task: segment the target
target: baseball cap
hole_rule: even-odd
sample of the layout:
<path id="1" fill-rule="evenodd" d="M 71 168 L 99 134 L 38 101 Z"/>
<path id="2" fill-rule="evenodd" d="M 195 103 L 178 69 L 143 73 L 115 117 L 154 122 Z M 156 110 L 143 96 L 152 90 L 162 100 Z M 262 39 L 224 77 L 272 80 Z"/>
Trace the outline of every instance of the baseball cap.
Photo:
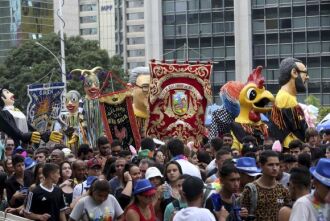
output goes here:
<path id="1" fill-rule="evenodd" d="M 157 167 L 150 167 L 146 170 L 145 177 L 147 179 L 148 179 L 156 177 L 160 177 L 162 178 L 163 176 Z"/>
<path id="2" fill-rule="evenodd" d="M 100 161 L 96 158 L 90 158 L 92 159 L 88 160 L 87 165 L 88 168 L 92 168 L 96 166 L 97 166 L 101 167 L 102 165 Z"/>

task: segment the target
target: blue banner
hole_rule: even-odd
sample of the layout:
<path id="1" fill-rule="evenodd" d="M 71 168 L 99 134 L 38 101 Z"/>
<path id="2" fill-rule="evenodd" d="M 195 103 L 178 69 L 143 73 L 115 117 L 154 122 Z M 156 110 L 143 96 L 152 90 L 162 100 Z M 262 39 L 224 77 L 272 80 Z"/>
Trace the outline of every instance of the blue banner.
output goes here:
<path id="1" fill-rule="evenodd" d="M 44 132 L 53 128 L 55 121 L 58 117 L 61 111 L 62 101 L 62 94 L 64 90 L 64 82 L 55 82 L 57 83 L 35 84 L 28 85 L 28 96 L 30 99 L 27 109 L 27 116 L 29 123 L 33 125 L 39 132 Z"/>

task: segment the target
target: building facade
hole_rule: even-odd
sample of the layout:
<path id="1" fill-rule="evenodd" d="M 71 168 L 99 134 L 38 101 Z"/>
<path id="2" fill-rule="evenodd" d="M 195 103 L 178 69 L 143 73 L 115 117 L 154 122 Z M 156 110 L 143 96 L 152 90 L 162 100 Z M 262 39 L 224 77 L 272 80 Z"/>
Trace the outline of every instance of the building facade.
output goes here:
<path id="1" fill-rule="evenodd" d="M 303 61 L 307 66 L 310 78 L 307 93 L 298 95 L 299 102 L 303 102 L 306 97 L 311 94 L 319 98 L 322 105 L 330 105 L 330 0 L 324 0 L 190 0 L 163 0 L 163 46 L 164 58 L 168 60 L 198 60 L 205 61 L 210 59 L 215 62 L 212 80 L 214 101 L 219 104 L 220 100 L 218 95 L 220 87 L 229 80 L 238 80 L 244 82 L 253 68 L 261 64 L 264 68 L 263 73 L 266 79 L 266 86 L 274 95 L 278 90 L 278 69 L 280 61 L 286 57 L 295 57 Z M 184 50 L 184 43 L 188 46 L 189 50 Z"/>
<path id="2" fill-rule="evenodd" d="M 252 0 L 252 33 L 253 55 L 253 66 L 261 65 L 265 67 L 264 74 L 266 78 L 268 89 L 274 93 L 279 89 L 277 77 L 279 76 L 278 67 L 281 60 L 286 57 L 294 57 L 300 59 L 307 67 L 309 75 L 308 89 L 306 94 L 298 94 L 298 100 L 303 102 L 307 95 L 311 94 L 319 98 L 322 105 L 330 105 L 330 1 L 324 0 Z"/>
<path id="3" fill-rule="evenodd" d="M 0 3 L 0 63 L 3 62 L 9 51 L 13 48 L 19 46 L 23 42 L 30 39 L 34 39 L 36 40 L 40 38 L 45 34 L 53 32 L 54 28 L 53 9 L 53 0 L 2 0 Z"/>

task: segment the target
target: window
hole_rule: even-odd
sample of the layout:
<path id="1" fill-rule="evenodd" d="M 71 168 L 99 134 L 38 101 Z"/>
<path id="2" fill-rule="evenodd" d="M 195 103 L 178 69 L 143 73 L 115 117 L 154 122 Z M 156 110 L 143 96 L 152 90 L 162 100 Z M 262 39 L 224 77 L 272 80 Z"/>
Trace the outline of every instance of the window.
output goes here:
<path id="1" fill-rule="evenodd" d="M 307 33 L 307 41 L 319 41 L 320 39 L 320 35 L 319 31 L 310 31 L 308 32 Z"/>
<path id="2" fill-rule="evenodd" d="M 306 9 L 307 16 L 310 16 L 319 15 L 319 6 L 317 5 L 307 5 L 307 11 Z"/>
<path id="3" fill-rule="evenodd" d="M 199 8 L 199 0 L 188 0 L 188 10 L 198 10 Z"/>
<path id="4" fill-rule="evenodd" d="M 143 49 L 141 50 L 128 50 L 128 56 L 131 57 L 137 57 L 144 56 L 145 55 L 145 51 Z"/>
<path id="5" fill-rule="evenodd" d="M 176 17 L 176 21 L 177 23 L 175 24 L 186 24 L 186 15 L 184 14 L 177 14 Z"/>
<path id="6" fill-rule="evenodd" d="M 144 5 L 143 0 L 137 0 L 131 1 L 133 0 L 127 0 L 127 6 L 130 8 L 139 7 L 143 7 Z"/>
<path id="7" fill-rule="evenodd" d="M 253 52 L 255 56 L 264 56 L 265 54 L 265 47 L 262 43 L 262 45 L 257 45 L 253 47 Z"/>
<path id="8" fill-rule="evenodd" d="M 280 28 L 283 29 L 287 29 L 291 28 L 291 19 L 281 19 L 280 22 Z"/>
<path id="9" fill-rule="evenodd" d="M 330 41 L 330 30 L 322 30 L 321 33 L 321 41 Z"/>
<path id="10" fill-rule="evenodd" d="M 227 7 L 233 7 L 234 5 L 234 0 L 224 0 L 224 6 Z"/>
<path id="11" fill-rule="evenodd" d="M 170 36 L 174 36 L 175 35 L 175 31 L 174 27 L 176 26 L 170 25 L 164 25 L 164 36 L 166 37 Z"/>
<path id="12" fill-rule="evenodd" d="M 202 9 L 211 9 L 211 0 L 204 0 L 200 1 L 201 6 L 200 4 L 201 8 Z"/>
<path id="13" fill-rule="evenodd" d="M 293 18 L 293 28 L 304 28 L 305 26 L 305 17 L 301 17 L 297 18 Z"/>
<path id="14" fill-rule="evenodd" d="M 80 23 L 93 23 L 97 22 L 97 17 L 95 16 L 83 16 L 85 17 L 80 17 Z"/>
<path id="15" fill-rule="evenodd" d="M 282 7 L 284 8 L 279 8 L 279 16 L 280 18 L 287 17 L 291 17 L 291 8 L 289 7 Z"/>
<path id="16" fill-rule="evenodd" d="M 211 42 L 212 44 L 212 39 L 210 38 L 201 38 L 200 43 L 202 44 L 199 46 L 204 47 L 211 47 L 212 46 Z"/>
<path id="17" fill-rule="evenodd" d="M 264 68 L 265 66 L 265 60 L 263 59 L 257 59 L 255 60 L 254 61 L 254 65 L 252 66 L 257 67 L 259 65 L 263 66 Z"/>
<path id="18" fill-rule="evenodd" d="M 165 15 L 167 16 L 163 16 L 163 21 L 165 25 L 174 25 L 175 23 L 175 19 L 174 15 Z"/>
<path id="19" fill-rule="evenodd" d="M 294 54 L 306 53 L 306 43 L 294 43 Z"/>
<path id="20" fill-rule="evenodd" d="M 264 21 L 262 20 L 260 21 L 253 21 L 253 30 L 254 32 L 263 31 L 264 29 Z"/>
<path id="21" fill-rule="evenodd" d="M 189 38 L 188 41 L 190 49 L 191 48 L 199 48 L 199 39 L 197 38 Z"/>
<path id="22" fill-rule="evenodd" d="M 194 24 L 192 25 L 188 25 L 188 31 L 189 35 L 198 35 L 199 33 L 199 25 L 198 24 Z"/>
<path id="23" fill-rule="evenodd" d="M 211 22 L 211 13 L 200 13 L 200 23 L 207 23 Z"/>
<path id="24" fill-rule="evenodd" d="M 224 13 L 222 12 L 213 12 L 213 22 L 222 22 L 224 20 L 223 15 L 224 17 Z"/>
<path id="25" fill-rule="evenodd" d="M 279 53 L 278 49 L 278 45 L 267 45 L 266 52 L 267 50 L 267 55 L 277 55 Z"/>
<path id="26" fill-rule="evenodd" d="M 195 14 L 188 14 L 187 16 L 188 18 L 187 17 L 188 24 L 191 24 L 198 23 L 198 14 L 197 13 Z"/>
<path id="27" fill-rule="evenodd" d="M 127 27 L 127 31 L 130 32 L 144 32 L 144 25 L 130 25 Z"/>
<path id="28" fill-rule="evenodd" d="M 267 44 L 271 44 L 278 43 L 278 34 L 267 34 L 266 38 L 267 42 Z"/>
<path id="29" fill-rule="evenodd" d="M 266 18 L 277 18 L 278 17 L 277 14 L 277 8 L 266 8 L 266 14 L 265 12 Z"/>
<path id="30" fill-rule="evenodd" d="M 305 7 L 303 6 L 299 6 L 297 7 L 293 7 L 293 17 L 305 16 Z"/>
<path id="31" fill-rule="evenodd" d="M 142 12 L 138 12 L 136 13 L 128 13 L 127 16 L 127 20 L 132 20 L 143 19 L 144 17 L 144 13 Z"/>
<path id="32" fill-rule="evenodd" d="M 277 69 L 279 67 L 279 63 L 278 59 L 267 59 L 267 66 L 266 67 L 270 69 Z"/>
<path id="33" fill-rule="evenodd" d="M 252 18 L 255 19 L 263 19 L 264 17 L 264 9 L 253 9 L 252 15 L 253 14 Z"/>
<path id="34" fill-rule="evenodd" d="M 225 39 L 225 45 L 228 46 L 234 46 L 235 42 L 234 40 L 234 36 L 226 36 Z"/>
<path id="35" fill-rule="evenodd" d="M 128 45 L 143 44 L 144 44 L 144 37 L 135 37 L 133 38 L 127 38 L 127 41 Z"/>
<path id="36" fill-rule="evenodd" d="M 280 53 L 281 55 L 285 55 L 292 54 L 292 45 L 290 44 L 280 44 Z"/>
<path id="37" fill-rule="evenodd" d="M 186 35 L 186 26 L 184 25 L 177 25 L 176 28 L 176 34 L 179 35 Z"/>
<path id="38" fill-rule="evenodd" d="M 212 0 L 212 6 L 213 10 L 215 8 L 222 8 L 223 6 L 223 0 Z"/>
<path id="39" fill-rule="evenodd" d="M 84 5 L 80 5 L 80 11 L 96 11 L 97 9 L 96 4 L 88 4 Z"/>
<path id="40" fill-rule="evenodd" d="M 95 28 L 83 28 L 85 29 L 80 29 L 80 34 L 83 35 L 93 35 L 97 34 L 97 29 Z"/>
<path id="41" fill-rule="evenodd" d="M 330 56 L 325 56 L 321 57 L 321 66 L 324 67 L 330 67 Z"/>
<path id="42" fill-rule="evenodd" d="M 187 10 L 187 6 L 186 1 L 176 1 L 175 4 L 175 11 L 178 12 L 186 12 Z"/>
<path id="43" fill-rule="evenodd" d="M 330 13 L 330 4 L 322 4 L 320 8 L 321 8 L 321 15 L 329 15 Z"/>
<path id="44" fill-rule="evenodd" d="M 225 62 L 226 70 L 235 70 L 235 60 L 228 60 L 226 61 Z"/>
<path id="45" fill-rule="evenodd" d="M 174 12 L 174 7 L 175 9 L 174 4 L 174 2 L 168 1 L 164 1 L 163 3 L 164 11 L 165 13 L 170 12 Z"/>
<path id="46" fill-rule="evenodd" d="M 232 11 L 225 11 L 224 17 L 226 21 L 234 21 L 234 12 Z"/>
<path id="47" fill-rule="evenodd" d="M 278 20 L 277 19 L 273 19 L 271 20 L 266 20 L 266 29 L 277 29 L 278 27 Z"/>
<path id="48" fill-rule="evenodd" d="M 219 46 L 224 46 L 224 37 L 214 37 L 213 40 L 213 45 L 214 47 Z"/>
<path id="49" fill-rule="evenodd" d="M 305 32 L 294 32 L 293 35 L 293 42 L 305 42 L 306 40 L 305 36 Z"/>
<path id="50" fill-rule="evenodd" d="M 181 47 L 186 43 L 186 39 L 176 39 L 176 48 L 180 48 Z"/>
<path id="51" fill-rule="evenodd" d="M 280 33 L 280 43 L 291 43 L 292 41 L 291 37 L 291 33 Z"/>
<path id="52" fill-rule="evenodd" d="M 164 49 L 174 49 L 175 47 L 175 43 L 174 39 L 164 39 L 163 43 L 164 45 Z"/>
<path id="53" fill-rule="evenodd" d="M 320 67 L 320 57 L 308 57 L 307 60 L 307 66 L 309 70 L 309 67 Z"/>
<path id="54" fill-rule="evenodd" d="M 253 43 L 256 44 L 264 44 L 265 42 L 265 40 L 263 39 L 265 39 L 263 34 L 257 34 L 259 35 L 254 35 L 253 38 Z"/>
<path id="55" fill-rule="evenodd" d="M 230 32 L 234 32 L 234 22 L 226 22 L 224 23 L 225 25 L 225 30 L 227 33 Z"/>
<path id="56" fill-rule="evenodd" d="M 314 16 L 316 17 L 307 17 L 307 27 L 312 28 L 314 28 L 320 26 L 320 21 L 318 16 Z"/>
<path id="57" fill-rule="evenodd" d="M 321 19 L 321 24 L 322 28 L 324 26 L 330 26 L 330 16 L 322 16 Z"/>
<path id="58" fill-rule="evenodd" d="M 212 28 L 211 24 L 200 24 L 200 34 L 210 34 L 212 32 Z"/>

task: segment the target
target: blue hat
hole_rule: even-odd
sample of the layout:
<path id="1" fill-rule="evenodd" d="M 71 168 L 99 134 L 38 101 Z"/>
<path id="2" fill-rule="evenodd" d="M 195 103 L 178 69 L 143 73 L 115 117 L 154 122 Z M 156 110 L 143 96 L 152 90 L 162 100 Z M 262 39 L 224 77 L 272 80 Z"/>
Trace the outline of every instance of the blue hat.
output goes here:
<path id="1" fill-rule="evenodd" d="M 22 147 L 20 146 L 19 146 L 15 148 L 13 152 L 13 156 L 14 155 L 18 152 L 22 152 L 26 150 Z"/>
<path id="2" fill-rule="evenodd" d="M 148 179 L 140 179 L 138 180 L 137 180 L 134 186 L 133 193 L 133 195 L 135 195 L 143 193 L 148 192 L 148 195 L 153 195 L 151 194 L 156 192 L 156 190 L 155 188 Z"/>
<path id="3" fill-rule="evenodd" d="M 31 158 L 30 157 L 26 157 L 24 161 L 25 167 L 26 170 L 31 168 L 35 166 L 36 165 L 36 161 L 35 161 Z"/>
<path id="4" fill-rule="evenodd" d="M 99 178 L 96 176 L 88 176 L 86 182 L 86 186 L 83 188 L 88 189 L 89 189 L 94 182 L 95 181 Z"/>
<path id="5" fill-rule="evenodd" d="M 318 163 L 316 167 L 311 167 L 310 169 L 310 173 L 311 173 L 313 177 L 326 186 L 330 187 L 330 159 L 322 158 L 318 161 Z"/>
<path id="6" fill-rule="evenodd" d="M 256 165 L 256 161 L 254 158 L 250 157 L 242 157 L 236 160 L 236 165 L 235 165 L 237 169 L 241 172 L 245 173 L 250 176 L 256 176 L 261 174 L 261 169 L 259 169 Z"/>

